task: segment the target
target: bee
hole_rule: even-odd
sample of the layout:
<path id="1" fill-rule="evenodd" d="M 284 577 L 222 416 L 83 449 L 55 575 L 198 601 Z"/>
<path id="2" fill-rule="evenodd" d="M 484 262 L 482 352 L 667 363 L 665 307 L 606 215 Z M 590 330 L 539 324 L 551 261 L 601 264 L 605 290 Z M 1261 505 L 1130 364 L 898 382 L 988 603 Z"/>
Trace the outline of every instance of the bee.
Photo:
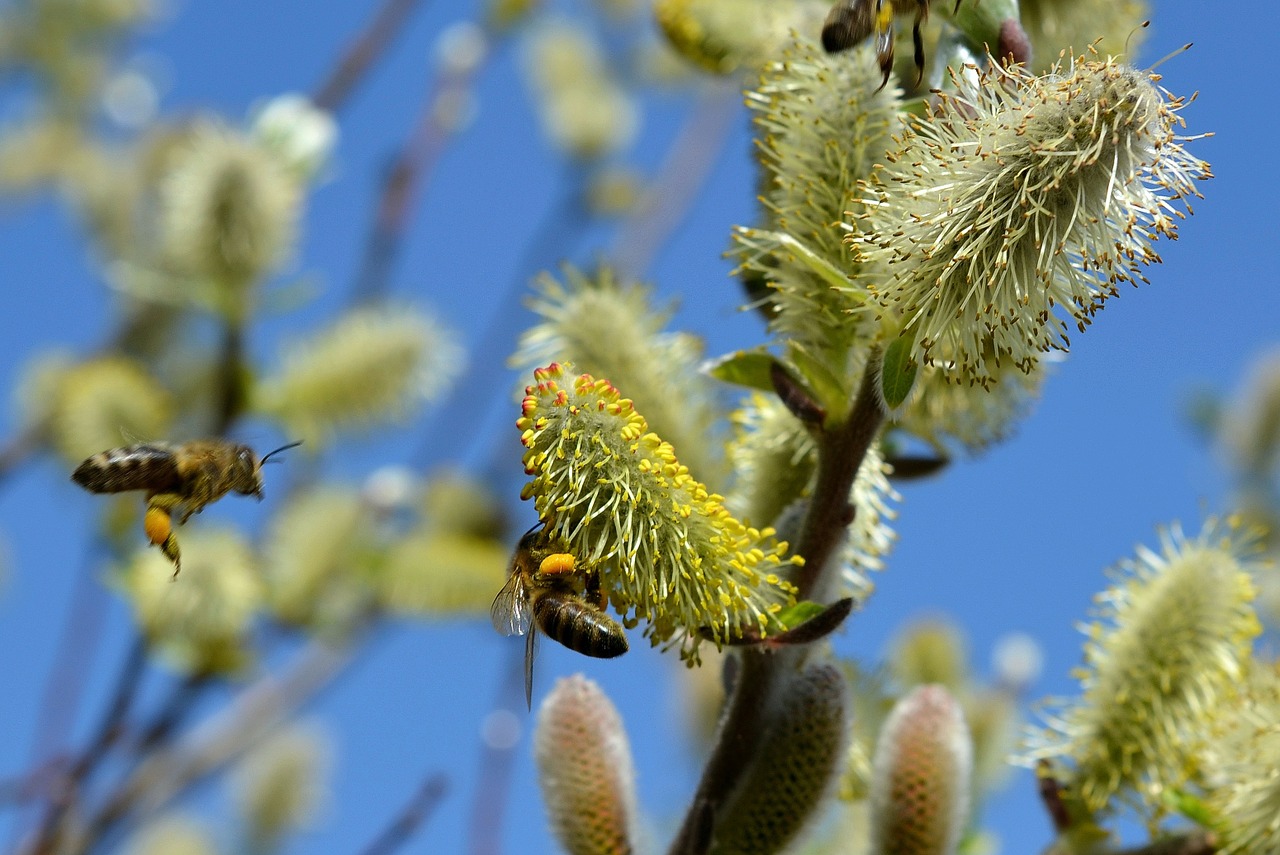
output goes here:
<path id="1" fill-rule="evenodd" d="M 877 59 L 884 78 L 877 92 L 886 85 L 892 71 L 894 55 L 894 37 L 893 20 L 895 13 L 895 0 L 837 0 L 826 18 L 821 35 L 824 49 L 831 54 L 850 48 L 874 33 Z M 915 64 L 917 71 L 916 86 L 922 79 L 925 60 L 921 26 L 928 14 L 930 0 L 914 0 L 915 14 L 912 31 Z M 955 10 L 959 10 L 961 0 L 956 0 Z"/>
<path id="2" fill-rule="evenodd" d="M 606 602 L 596 573 L 579 571 L 573 554 L 553 551 L 543 528 L 535 527 L 523 535 L 513 555 L 508 579 L 493 601 L 490 613 L 493 626 L 502 636 L 526 635 L 525 668 L 525 691 L 527 703 L 531 709 L 533 670 L 537 636 L 539 631 L 572 650 L 595 658 L 615 658 L 630 649 L 622 627 L 604 612 Z"/>
<path id="3" fill-rule="evenodd" d="M 78 466 L 71 478 L 78 484 L 93 493 L 114 493 L 145 489 L 148 505 L 144 520 L 144 530 L 152 544 L 157 545 L 175 566 L 174 577 L 181 571 L 180 552 L 172 521 L 173 513 L 179 512 L 178 525 L 184 524 L 191 516 L 229 492 L 263 497 L 262 465 L 279 452 L 301 445 L 301 441 L 287 444 L 259 458 L 250 447 L 223 439 L 202 439 L 179 444 L 163 443 L 141 443 L 107 450 L 89 457 Z"/>

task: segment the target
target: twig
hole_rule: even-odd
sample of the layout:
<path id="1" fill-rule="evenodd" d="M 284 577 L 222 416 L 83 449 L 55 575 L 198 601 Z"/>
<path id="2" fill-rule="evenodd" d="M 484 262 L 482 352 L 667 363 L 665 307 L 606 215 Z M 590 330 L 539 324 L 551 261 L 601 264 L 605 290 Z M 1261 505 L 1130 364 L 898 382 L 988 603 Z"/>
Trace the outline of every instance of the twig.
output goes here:
<path id="1" fill-rule="evenodd" d="M 680 226 L 721 154 L 734 121 L 741 113 L 741 86 L 737 81 L 710 82 L 699 94 L 686 124 L 671 147 L 659 170 L 657 179 L 646 192 L 643 200 L 617 230 L 618 238 L 609 255 L 621 278 L 641 277 L 648 268 L 659 250 Z"/>
<path id="2" fill-rule="evenodd" d="M 352 297 L 354 304 L 374 301 L 384 294 L 390 282 L 390 274 L 403 242 L 413 206 L 438 162 L 447 141 L 456 129 L 456 123 L 440 105 L 449 102 L 461 102 L 485 63 L 483 59 L 459 69 L 444 68 L 428 88 L 412 131 L 401 149 L 392 159 L 384 175 L 379 200 Z M 486 60 L 494 52 L 485 53 Z"/>
<path id="3" fill-rule="evenodd" d="M 486 744 L 482 752 L 478 782 L 473 799 L 469 829 L 469 852 L 473 855 L 497 855 L 501 850 L 501 837 L 502 823 L 509 797 L 515 757 L 515 745 L 503 747 Z M 510 657 L 500 679 L 494 711 L 521 709 L 523 699 L 523 679 L 524 645 L 509 645 Z"/>
<path id="4" fill-rule="evenodd" d="M 766 716 L 772 694 L 806 654 L 804 646 L 771 652 L 748 648 L 742 652 L 739 673 L 691 807 L 670 849 L 671 855 L 704 855 L 712 841 L 707 826 L 707 812 L 713 816 L 733 791 L 752 757 L 767 721 Z M 821 589 L 824 575 L 855 514 L 849 502 L 849 492 L 864 457 L 885 418 L 875 386 L 877 372 L 868 366 L 848 418 L 825 429 L 818 439 L 818 475 L 796 551 L 806 559 L 797 581 L 799 599 L 809 598 Z M 874 353 L 871 364 L 879 358 Z"/>
<path id="5" fill-rule="evenodd" d="M 73 763 L 65 776 L 58 782 L 39 832 L 30 850 L 33 855 L 45 855 L 58 851 L 64 819 L 77 798 L 82 784 L 96 768 L 119 736 L 123 722 L 130 710 L 145 668 L 147 649 L 146 641 L 140 636 L 134 639 L 114 689 L 112 699 L 93 739 L 83 754 Z"/>
<path id="6" fill-rule="evenodd" d="M 407 843 L 412 836 L 429 817 L 447 790 L 446 779 L 442 774 L 436 774 L 427 779 L 412 799 L 384 830 L 363 850 L 362 855 L 390 855 L 401 846 Z"/>
<path id="7" fill-rule="evenodd" d="M 351 659 L 352 647 L 335 649 L 313 642 L 298 659 L 288 674 L 281 678 L 265 677 L 243 692 L 235 701 L 209 721 L 194 729 L 181 744 L 157 748 L 106 797 L 101 808 L 87 823 L 86 839 L 97 842 L 120 825 L 133 812 L 141 816 L 158 811 L 195 783 L 216 772 L 244 752 L 330 681 Z"/>
<path id="8" fill-rule="evenodd" d="M 323 83 L 317 89 L 311 100 L 318 108 L 335 113 L 345 102 L 351 92 L 364 76 L 376 59 L 386 51 L 420 0 L 386 0 L 375 16 L 361 33 L 354 39 Z"/>
<path id="9" fill-rule="evenodd" d="M 1215 855 L 1218 851 L 1216 837 L 1210 832 L 1198 831 L 1158 841 L 1142 846 L 1117 851 L 1112 855 Z"/>

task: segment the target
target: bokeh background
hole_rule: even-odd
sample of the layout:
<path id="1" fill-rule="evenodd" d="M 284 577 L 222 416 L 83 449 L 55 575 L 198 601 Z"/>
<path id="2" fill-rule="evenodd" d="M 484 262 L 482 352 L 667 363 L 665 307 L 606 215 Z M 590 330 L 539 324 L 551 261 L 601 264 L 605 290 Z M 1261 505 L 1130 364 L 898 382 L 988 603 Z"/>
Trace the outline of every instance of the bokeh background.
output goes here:
<path id="1" fill-rule="evenodd" d="M 1159 67 L 1171 92 L 1200 96 L 1184 113 L 1190 133 L 1215 134 L 1192 145 L 1216 173 L 1177 242 L 1164 245 L 1150 284 L 1113 300 L 1049 378 L 1041 403 L 1010 440 L 975 458 L 961 458 L 940 477 L 899 487 L 898 542 L 870 602 L 835 642 L 839 650 L 874 665 L 911 621 L 942 614 L 961 626 L 980 674 L 998 642 L 1013 633 L 1029 633 L 1043 649 L 1043 669 L 1027 700 L 1075 691 L 1067 672 L 1081 661 L 1078 630 L 1110 565 L 1155 540 L 1157 526 L 1180 520 L 1194 533 L 1206 515 L 1227 510 L 1231 483 L 1223 454 L 1195 425 L 1205 394 L 1231 400 L 1260 356 L 1280 342 L 1280 294 L 1275 273 L 1276 117 L 1267 73 L 1280 14 L 1261 3 L 1218 8 L 1196 0 L 1156 2 L 1139 64 L 1149 64 L 1189 41 L 1195 46 Z M 502 713 L 523 642 L 498 637 L 485 620 L 391 622 L 306 712 L 324 725 L 334 743 L 329 795 L 317 820 L 286 848 L 293 853 L 359 852 L 432 773 L 444 773 L 448 792 L 404 852 L 468 852 L 477 813 L 509 853 L 554 852 L 536 789 L 525 710 Z M 513 349 L 513 335 L 532 319 L 512 298 L 535 271 L 568 258 L 587 265 L 626 238 L 626 225 L 575 230 L 560 215 L 573 172 L 542 132 L 531 101 L 519 39 L 494 42 L 476 77 L 470 122 L 443 147 L 412 212 L 389 278 L 391 295 L 428 308 L 492 366 Z M 0 593 L 0 777 L 19 777 L 39 762 L 32 747 L 48 713 L 49 677 L 70 622 L 91 627 L 79 667 L 86 684 L 75 704 L 51 706 L 67 722 L 51 750 L 81 746 L 125 657 L 130 625 L 125 607 L 101 583 L 90 536 L 96 500 L 70 482 L 65 464 L 46 454 L 0 482 L 4 572 Z M 484 13 L 476 3 L 425 0 L 339 113 L 340 144 L 307 213 L 294 271 L 314 284 L 314 298 L 255 325 L 249 347 L 268 358 L 291 329 L 313 326 L 345 305 L 356 285 L 387 161 L 411 133 L 436 73 L 441 34 Z M 211 109 L 237 121 L 266 96 L 315 88 L 378 6 L 373 0 L 175 3 L 124 52 L 156 85 L 160 112 L 181 115 Z M 753 345 L 763 334 L 721 258 L 732 225 L 752 222 L 755 208 L 748 118 L 732 83 L 649 96 L 634 143 L 618 160 L 653 176 L 677 137 L 699 113 L 717 145 L 705 182 L 690 205 L 671 205 L 673 232 L 633 271 L 678 305 L 674 325 L 704 337 L 709 355 Z M 103 341 L 114 321 L 111 296 L 71 217 L 49 194 L 37 194 L 0 207 L 0 383 L 12 390 L 31 356 L 53 346 L 84 354 Z M 358 484 L 383 465 L 460 466 L 485 478 L 509 500 L 513 538 L 534 520 L 517 499 L 520 475 L 514 373 L 485 369 L 461 397 L 394 428 L 377 430 L 318 460 L 326 473 Z M 659 844 L 667 840 L 697 780 L 696 744 L 673 697 L 681 665 L 638 641 L 616 662 L 589 661 L 553 644 L 542 644 L 534 706 L 557 676 L 583 670 L 605 687 L 627 724 L 636 760 L 640 800 Z M 984 822 L 1007 852 L 1035 851 L 1051 838 L 1030 774 L 1019 770 L 987 808 Z M 485 739 L 507 735 L 517 725 L 510 793 L 478 793 Z M 215 782 L 198 790 L 186 805 L 217 826 L 230 810 L 225 788 Z M 203 515 L 253 528 L 260 506 L 228 500 Z M 0 804 L 0 839 L 31 818 L 30 812 Z M 0 106 L 0 120 L 16 120 L 27 106 L 20 86 Z M 279 439 L 268 427 L 247 425 L 245 438 L 263 447 Z M 654 29 L 642 8 L 617 27 Z M 7 437 L 19 428 L 12 408 L 0 422 Z M 148 698 L 164 694 L 164 676 L 149 681 Z"/>

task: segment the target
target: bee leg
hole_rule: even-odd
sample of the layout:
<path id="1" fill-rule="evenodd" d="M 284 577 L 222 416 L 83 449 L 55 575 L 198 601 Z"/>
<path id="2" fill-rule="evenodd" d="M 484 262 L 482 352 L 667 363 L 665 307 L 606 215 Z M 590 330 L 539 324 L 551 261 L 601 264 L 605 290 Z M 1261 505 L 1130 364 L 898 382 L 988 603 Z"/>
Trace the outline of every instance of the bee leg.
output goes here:
<path id="1" fill-rule="evenodd" d="M 605 611 L 608 604 L 608 600 L 601 587 L 598 573 L 592 572 L 587 576 L 585 584 L 584 597 L 591 604 L 601 611 Z"/>
<path id="2" fill-rule="evenodd" d="M 882 82 L 876 90 L 877 93 L 886 86 L 892 73 L 894 56 L 893 19 L 894 10 L 892 0 L 877 0 L 876 17 L 874 28 L 877 60 L 883 75 Z"/>
<path id="3" fill-rule="evenodd" d="M 575 569 L 575 559 L 573 555 L 566 553 L 554 553 L 545 557 L 541 562 L 537 571 L 540 576 L 559 576 L 573 573 Z"/>
<path id="4" fill-rule="evenodd" d="M 154 505 L 149 506 L 144 518 L 144 530 L 152 544 L 159 546 L 162 552 L 175 566 L 173 578 L 177 576 L 181 569 L 180 560 L 180 551 L 176 537 L 173 532 L 172 520 L 168 509 Z"/>
<path id="5" fill-rule="evenodd" d="M 917 72 L 915 86 L 920 86 L 923 76 L 925 57 L 921 26 L 923 21 L 927 16 L 927 3 L 922 3 L 919 7 L 914 21 L 912 33 L 914 52 L 914 61 Z"/>

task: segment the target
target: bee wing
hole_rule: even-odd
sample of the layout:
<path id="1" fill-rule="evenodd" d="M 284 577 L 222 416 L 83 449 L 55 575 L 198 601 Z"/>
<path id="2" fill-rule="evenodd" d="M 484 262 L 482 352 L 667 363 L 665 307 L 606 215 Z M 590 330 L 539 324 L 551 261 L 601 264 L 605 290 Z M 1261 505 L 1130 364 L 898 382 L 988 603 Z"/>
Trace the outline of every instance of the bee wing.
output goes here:
<path id="1" fill-rule="evenodd" d="M 527 708 L 531 711 L 531 705 L 533 682 L 533 668 L 536 655 L 538 631 L 534 628 L 527 636 L 524 667 L 525 675 L 525 689 Z"/>
<path id="2" fill-rule="evenodd" d="M 496 631 L 505 636 L 524 635 L 529 632 L 532 620 L 532 603 L 525 586 L 523 575 L 517 572 L 510 575 L 507 581 L 494 599 L 490 612 L 491 621 Z"/>
<path id="3" fill-rule="evenodd" d="M 171 492 L 182 482 L 174 447 L 163 443 L 143 443 L 103 451 L 88 458 L 79 465 L 72 475 L 74 481 L 91 492 L 110 493 L 144 489 L 154 493 Z"/>

